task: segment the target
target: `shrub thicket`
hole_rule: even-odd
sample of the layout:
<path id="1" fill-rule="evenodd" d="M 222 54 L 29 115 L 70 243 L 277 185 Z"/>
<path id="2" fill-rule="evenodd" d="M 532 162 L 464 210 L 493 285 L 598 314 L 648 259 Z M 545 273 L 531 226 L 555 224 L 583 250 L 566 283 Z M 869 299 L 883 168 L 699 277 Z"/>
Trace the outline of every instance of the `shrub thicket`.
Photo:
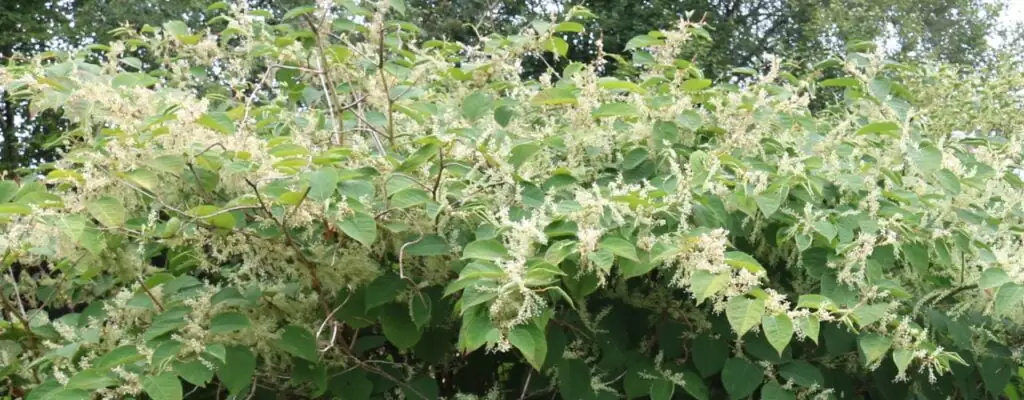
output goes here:
<path id="1" fill-rule="evenodd" d="M 479 47 L 416 39 L 417 27 L 402 21 L 403 2 L 385 0 L 371 6 L 300 7 L 279 19 L 219 2 L 222 14 L 200 31 L 179 21 L 117 33 L 123 40 L 72 54 L 51 52 L 0 70 L 0 85 L 12 96 L 30 101 L 35 112 L 58 109 L 75 127 L 62 135 L 63 157 L 34 175 L 0 181 L 0 250 L 3 262 L 0 374 L 11 397 L 26 393 L 30 399 L 227 397 L 458 398 L 765 398 L 1015 398 L 1022 384 L 1024 260 L 1019 256 L 1023 227 L 1021 75 L 1010 66 L 970 73 L 939 65 L 904 65 L 885 61 L 867 44 L 796 77 L 778 60 L 760 70 L 738 68 L 721 84 L 704 77 L 692 60 L 676 59 L 682 47 L 708 36 L 699 23 L 687 22 L 631 39 L 628 55 L 608 55 L 593 65 L 573 64 L 530 81 L 521 77 L 520 61 L 544 52 L 564 55 L 590 14 L 580 7 L 515 36 L 487 36 Z M 606 61 L 630 63 L 642 72 L 634 81 L 599 76 Z"/>

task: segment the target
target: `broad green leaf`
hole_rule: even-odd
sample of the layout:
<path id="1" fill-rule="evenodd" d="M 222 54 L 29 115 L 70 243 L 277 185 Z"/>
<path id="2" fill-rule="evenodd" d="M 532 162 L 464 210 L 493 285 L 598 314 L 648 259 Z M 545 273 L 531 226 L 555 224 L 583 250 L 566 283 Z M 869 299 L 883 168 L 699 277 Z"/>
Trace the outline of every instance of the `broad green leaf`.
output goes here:
<path id="1" fill-rule="evenodd" d="M 443 238 L 437 235 L 432 234 L 428 234 L 419 239 L 415 237 L 411 238 L 405 248 L 405 256 L 442 256 L 450 253 L 451 248 Z"/>
<path id="2" fill-rule="evenodd" d="M 409 307 L 412 320 L 418 329 L 422 329 L 430 320 L 432 312 L 433 304 L 431 297 L 428 295 L 423 293 L 419 293 L 409 297 Z"/>
<path id="3" fill-rule="evenodd" d="M 494 115 L 494 119 L 499 125 L 503 127 L 507 127 L 511 121 L 516 115 L 515 111 L 511 107 L 503 105 L 495 108 Z"/>
<path id="4" fill-rule="evenodd" d="M 339 181 L 339 177 L 338 170 L 332 167 L 325 167 L 313 172 L 309 174 L 309 190 L 308 197 L 313 200 L 323 201 L 333 196 L 337 188 Z"/>
<path id="5" fill-rule="evenodd" d="M 0 215 L 4 214 L 11 215 L 27 215 L 31 214 L 32 210 L 29 206 L 23 204 L 15 203 L 6 203 L 4 204 L 0 204 Z"/>
<path id="6" fill-rule="evenodd" d="M 187 35 L 190 31 L 188 25 L 184 22 L 180 20 L 172 20 L 164 23 L 162 26 L 167 32 L 174 36 Z"/>
<path id="7" fill-rule="evenodd" d="M 928 250 L 924 245 L 917 243 L 907 243 L 902 246 L 903 255 L 915 270 L 923 274 L 927 273 L 927 271 L 930 265 Z"/>
<path id="8" fill-rule="evenodd" d="M 930 174 L 939 170 L 942 166 L 942 151 L 935 147 L 930 145 L 925 145 L 918 149 L 912 156 L 912 158 L 916 167 L 926 174 Z"/>
<path id="9" fill-rule="evenodd" d="M 816 344 L 818 344 L 818 340 L 820 328 L 820 322 L 817 316 L 813 315 L 809 315 L 805 317 L 799 318 L 795 321 L 796 327 L 808 338 L 812 340 Z"/>
<path id="10" fill-rule="evenodd" d="M 160 186 L 161 182 L 160 178 L 153 172 L 148 169 L 137 169 L 125 174 L 125 177 L 132 183 L 142 188 L 152 192 L 156 190 Z"/>
<path id="11" fill-rule="evenodd" d="M 780 207 L 784 199 L 782 197 L 783 192 L 778 190 L 773 191 L 766 191 L 758 195 L 755 199 L 755 201 L 763 214 L 767 217 L 771 217 Z"/>
<path id="12" fill-rule="evenodd" d="M 479 307 L 468 311 L 463 315 L 461 327 L 459 335 L 458 344 L 459 349 L 465 353 L 471 352 L 479 348 L 490 341 L 497 340 L 499 335 L 498 331 L 491 323 L 487 310 L 481 310 Z"/>
<path id="13" fill-rule="evenodd" d="M 421 338 L 422 332 L 411 319 L 408 307 L 398 304 L 391 304 L 381 309 L 380 314 L 380 319 L 383 332 L 388 341 L 395 345 L 398 349 L 403 350 L 410 348 L 416 344 Z"/>
<path id="14" fill-rule="evenodd" d="M 591 386 L 591 372 L 589 367 L 580 359 L 563 359 L 558 366 L 558 388 L 562 399 L 587 400 L 596 400 L 596 396 Z"/>
<path id="15" fill-rule="evenodd" d="M 388 3 L 391 9 L 396 11 L 401 15 L 405 16 L 407 11 L 407 7 L 404 0 L 388 0 Z"/>
<path id="16" fill-rule="evenodd" d="M 639 117 L 639 112 L 633 104 L 623 103 L 605 103 L 596 108 L 591 114 L 595 118 L 620 117 Z"/>
<path id="17" fill-rule="evenodd" d="M 430 194 L 419 188 L 408 188 L 393 194 L 391 198 L 391 207 L 398 209 L 403 209 L 422 205 L 432 200 Z"/>
<path id="18" fill-rule="evenodd" d="M 633 244 L 626 240 L 616 236 L 606 236 L 598 243 L 598 247 L 609 251 L 616 256 L 628 259 L 632 261 L 639 262 L 640 260 L 636 252 L 636 248 Z"/>
<path id="19" fill-rule="evenodd" d="M 625 46 L 625 50 L 630 50 L 640 48 L 655 46 L 659 45 L 664 44 L 664 41 L 649 35 L 640 35 L 632 38 L 627 42 Z"/>
<path id="20" fill-rule="evenodd" d="M 67 388 L 75 389 L 96 390 L 116 385 L 118 384 L 118 380 L 111 373 L 95 368 L 81 371 L 70 377 L 66 385 Z"/>
<path id="21" fill-rule="evenodd" d="M 493 102 L 493 98 L 489 94 L 481 92 L 475 92 L 464 99 L 462 105 L 462 113 L 465 118 L 469 120 L 476 120 L 483 116 L 491 110 Z"/>
<path id="22" fill-rule="evenodd" d="M 884 304 L 877 304 L 873 305 L 862 305 L 855 308 L 853 312 L 853 315 L 856 319 L 860 327 L 868 326 L 882 319 L 888 311 L 888 305 Z"/>
<path id="23" fill-rule="evenodd" d="M 256 362 L 256 358 L 249 349 L 241 346 L 227 346 L 225 354 L 225 362 L 226 368 L 218 368 L 216 372 L 217 376 L 231 394 L 238 394 L 249 385 L 255 372 Z"/>
<path id="24" fill-rule="evenodd" d="M 214 375 L 214 371 L 207 367 L 202 361 L 196 360 L 186 362 L 178 361 L 173 364 L 173 371 L 184 380 L 196 386 L 204 386 L 212 380 Z"/>
<path id="25" fill-rule="evenodd" d="M 712 274 L 704 270 L 697 270 L 691 275 L 690 284 L 690 290 L 694 295 L 698 305 L 703 303 L 704 300 L 716 294 L 728 284 L 731 278 L 731 274 L 726 273 Z"/>
<path id="26" fill-rule="evenodd" d="M 1010 278 L 1004 270 L 998 267 L 993 267 L 983 271 L 979 280 L 978 285 L 979 289 L 990 289 L 999 287 L 1011 281 Z"/>
<path id="27" fill-rule="evenodd" d="M 897 133 L 900 129 L 900 125 L 895 122 L 886 121 L 882 122 L 876 122 L 865 125 L 856 132 L 858 135 L 873 134 L 881 134 L 885 135 Z"/>
<path id="28" fill-rule="evenodd" d="M 519 350 L 534 369 L 540 371 L 544 363 L 547 352 L 547 340 L 542 330 L 536 324 L 528 323 L 517 327 L 510 332 L 508 336 L 509 341 L 513 346 Z"/>
<path id="29" fill-rule="evenodd" d="M 859 82 L 856 78 L 843 77 L 841 78 L 835 78 L 827 79 L 819 83 L 823 87 L 850 87 L 854 88 L 859 87 Z"/>
<path id="30" fill-rule="evenodd" d="M 526 284 L 529 286 L 543 286 L 548 285 L 556 281 L 559 276 L 565 276 L 566 274 L 556 266 L 545 261 L 544 261 L 529 265 L 526 275 Z M 504 274 L 504 270 L 500 272 Z"/>
<path id="31" fill-rule="evenodd" d="M 858 341 L 858 347 L 862 360 L 866 366 L 872 365 L 881 359 L 889 350 L 891 346 L 891 339 L 885 336 L 875 333 L 864 333 L 859 336 Z"/>
<path id="32" fill-rule="evenodd" d="M 705 378 L 716 374 L 722 369 L 729 355 L 729 346 L 726 342 L 726 338 L 714 338 L 706 334 L 696 337 L 691 344 L 691 351 L 694 357 L 694 363 L 701 376 Z"/>
<path id="33" fill-rule="evenodd" d="M 1014 311 L 1019 312 L 1024 304 L 1024 286 L 1019 285 L 1011 282 L 1009 282 L 1000 286 L 996 294 L 993 307 L 995 315 L 1000 316 L 1006 315 Z"/>
<path id="34" fill-rule="evenodd" d="M 243 314 L 236 312 L 226 312 L 217 315 L 212 318 L 210 322 L 209 332 L 215 334 L 232 332 L 247 328 L 251 325 L 249 318 Z"/>
<path id="35" fill-rule="evenodd" d="M 799 296 L 797 303 L 797 307 L 814 309 L 815 310 L 823 308 L 830 310 L 836 310 L 835 304 L 832 300 L 825 296 L 818 294 L 805 294 Z"/>
<path id="36" fill-rule="evenodd" d="M 93 361 L 93 368 L 101 370 L 105 370 L 116 366 L 135 362 L 146 357 L 139 353 L 136 345 L 124 345 L 114 349 Z"/>
<path id="37" fill-rule="evenodd" d="M 196 217 L 202 219 L 207 223 L 219 228 L 226 229 L 232 229 L 236 226 L 236 221 L 233 215 L 229 212 L 225 212 L 219 207 L 211 205 L 199 205 L 188 211 Z"/>
<path id="38" fill-rule="evenodd" d="M 44 394 L 39 394 L 44 397 L 32 397 L 38 392 L 42 393 L 42 390 L 37 388 L 30 393 L 26 400 L 35 400 L 38 398 L 42 398 L 46 400 L 80 400 L 92 398 L 90 391 L 81 389 L 63 388 L 59 388 L 51 392 L 47 392 Z"/>
<path id="39" fill-rule="evenodd" d="M 741 268 L 755 274 L 763 273 L 765 270 L 758 261 L 748 254 L 738 251 L 731 251 L 726 253 L 726 264 L 727 264 L 735 268 Z"/>
<path id="40" fill-rule="evenodd" d="M 508 160 L 509 163 L 517 168 L 521 166 L 540 150 L 541 150 L 541 146 L 533 142 L 526 143 L 520 144 L 512 148 L 511 155 Z"/>
<path id="41" fill-rule="evenodd" d="M 148 376 L 142 379 L 142 386 L 147 395 L 153 400 L 180 400 L 184 397 L 180 381 L 176 375 L 172 373 L 164 373 L 156 376 Z"/>
<path id="42" fill-rule="evenodd" d="M 953 195 L 958 195 L 961 193 L 962 187 L 960 180 L 953 172 L 947 169 L 942 169 L 934 173 L 939 183 L 948 194 Z"/>
<path id="43" fill-rule="evenodd" d="M 1010 382 L 1016 369 L 1014 364 L 1009 360 L 1005 360 L 1000 357 L 980 357 L 977 367 L 985 388 L 991 394 L 998 394 L 1002 393 Z"/>
<path id="44" fill-rule="evenodd" d="M 744 398 L 754 393 L 761 384 L 764 378 L 764 372 L 763 368 L 756 364 L 740 358 L 730 358 L 726 362 L 721 374 L 722 383 L 729 395 L 730 399 L 739 399 Z"/>
<path id="45" fill-rule="evenodd" d="M 796 395 L 792 392 L 784 388 L 774 381 L 770 381 L 761 386 L 761 400 L 796 400 Z"/>
<path id="46" fill-rule="evenodd" d="M 623 170 L 631 170 L 635 168 L 641 164 L 645 161 L 649 159 L 649 153 L 646 148 L 642 146 L 638 146 L 629 151 L 625 156 L 623 160 Z"/>
<path id="47" fill-rule="evenodd" d="M 224 134 L 233 134 L 235 131 L 235 125 L 231 118 L 225 112 L 210 112 L 202 115 L 196 122 L 198 124 Z"/>
<path id="48" fill-rule="evenodd" d="M 561 86 L 543 90 L 534 96 L 531 100 L 531 104 L 538 105 L 552 105 L 573 104 L 577 104 L 578 100 L 578 89 L 574 87 L 567 87 Z"/>
<path id="49" fill-rule="evenodd" d="M 598 82 L 598 86 L 603 89 L 610 90 L 618 90 L 641 94 L 647 93 L 641 86 L 640 86 L 632 82 L 619 80 L 614 78 L 603 78 Z"/>
<path id="50" fill-rule="evenodd" d="M 164 155 L 154 158 L 145 164 L 161 172 L 175 175 L 179 174 L 185 169 L 187 164 L 182 156 L 176 155 Z"/>
<path id="51" fill-rule="evenodd" d="M 362 400 L 366 400 L 370 399 L 373 392 L 373 382 L 367 377 L 367 373 L 360 369 L 351 369 L 330 378 L 328 385 L 332 394 L 343 399 Z"/>
<path id="52" fill-rule="evenodd" d="M 656 379 L 651 382 L 650 391 L 650 396 L 651 400 L 670 400 L 674 394 L 675 388 L 675 384 L 669 380 L 663 379 Z"/>
<path id="53" fill-rule="evenodd" d="M 91 215 L 99 221 L 103 225 L 109 227 L 120 227 L 125 223 L 126 213 L 125 209 L 117 199 L 109 196 L 103 196 L 98 199 L 88 204 L 87 208 Z"/>
<path id="54" fill-rule="evenodd" d="M 794 327 L 791 319 L 785 313 L 773 316 L 765 315 L 762 319 L 762 329 L 768 341 L 776 350 L 780 356 L 790 341 L 794 333 Z"/>
<path id="55" fill-rule="evenodd" d="M 583 25 L 579 23 L 570 21 L 566 21 L 558 24 L 554 27 L 554 32 L 568 32 L 581 33 L 585 30 Z"/>
<path id="56" fill-rule="evenodd" d="M 694 92 L 702 90 L 712 85 L 712 81 L 709 79 L 691 79 L 683 82 L 680 87 L 683 91 Z"/>
<path id="57" fill-rule="evenodd" d="M 438 155 L 441 147 L 437 142 L 431 142 L 424 145 L 411 155 L 406 158 L 398 168 L 399 171 L 411 171 L 416 169 L 425 163 L 431 160 Z"/>
<path id="58" fill-rule="evenodd" d="M 686 370 L 682 372 L 683 382 L 683 388 L 689 395 L 698 400 L 709 400 L 709 389 L 700 376 L 690 370 Z"/>
<path id="59" fill-rule="evenodd" d="M 731 298 L 726 305 L 726 315 L 729 322 L 734 331 L 741 337 L 760 322 L 765 310 L 765 300 L 762 298 L 756 298 L 752 299 L 741 295 Z"/>
<path id="60" fill-rule="evenodd" d="M 791 381 L 798 386 L 807 388 L 816 387 L 824 387 L 825 383 L 825 378 L 818 368 L 804 360 L 797 360 L 782 366 L 779 370 L 779 375 L 787 381 Z"/>
<path id="61" fill-rule="evenodd" d="M 465 310 L 477 305 L 486 303 L 492 300 L 498 296 L 498 292 L 493 289 L 496 289 L 493 284 L 491 285 L 481 285 L 488 288 L 485 290 L 480 287 L 474 286 L 469 286 L 464 289 L 461 300 L 461 307 Z"/>
<path id="62" fill-rule="evenodd" d="M 901 349 L 894 349 L 892 357 L 895 364 L 898 370 L 900 375 L 903 375 L 910 364 L 914 357 L 914 350 L 899 348 Z"/>
<path id="63" fill-rule="evenodd" d="M 556 36 L 553 36 L 543 41 L 542 41 L 540 45 L 542 49 L 556 54 L 563 57 L 567 54 L 569 48 L 569 44 L 563 39 Z"/>
<path id="64" fill-rule="evenodd" d="M 310 362 L 316 363 L 318 361 L 317 346 L 316 341 L 313 335 L 307 328 L 296 325 L 288 325 L 283 329 L 280 337 L 277 342 L 277 346 L 281 349 L 292 355 Z"/>
<path id="65" fill-rule="evenodd" d="M 405 399 L 424 400 L 432 400 L 441 398 L 440 395 L 440 389 L 436 379 L 432 378 L 428 375 L 423 375 L 421 374 L 402 387 L 402 391 Z"/>
<path id="66" fill-rule="evenodd" d="M 509 257 L 508 251 L 502 243 L 492 238 L 487 240 L 478 240 L 467 244 L 464 249 L 462 259 L 478 259 L 494 261 L 500 260 Z"/>
<path id="67" fill-rule="evenodd" d="M 614 264 L 615 256 L 612 252 L 604 248 L 600 248 L 595 251 L 587 255 L 587 259 L 595 266 L 602 271 L 609 272 Z"/>
<path id="68" fill-rule="evenodd" d="M 838 232 L 837 228 L 832 222 L 825 220 L 821 220 L 814 223 L 813 226 L 816 231 L 830 241 L 835 238 Z"/>
<path id="69" fill-rule="evenodd" d="M 408 281 L 402 279 L 398 276 L 393 274 L 386 274 L 380 276 L 369 284 L 365 293 L 365 311 L 371 310 L 379 306 L 393 302 L 408 286 Z"/>
<path id="70" fill-rule="evenodd" d="M 622 275 L 622 277 L 628 279 L 634 277 L 645 275 L 656 267 L 658 263 L 648 260 L 645 258 L 640 261 L 633 261 L 626 258 L 620 258 L 619 263 L 619 270 Z"/>
<path id="71" fill-rule="evenodd" d="M 315 6 L 300 6 L 291 9 L 285 13 L 282 17 L 282 21 L 286 21 L 303 15 L 311 14 L 317 11 Z"/>
<path id="72" fill-rule="evenodd" d="M 16 182 L 7 180 L 0 180 L 0 203 L 4 203 L 8 202 L 13 199 L 19 188 L 18 184 Z"/>
<path id="73" fill-rule="evenodd" d="M 189 309 L 182 307 L 177 307 L 166 311 L 156 317 L 150 327 L 144 332 L 143 337 L 146 340 L 151 340 L 176 330 L 186 325 L 187 323 L 184 318 Z M 167 289 L 165 284 L 165 290 Z"/>
<path id="74" fill-rule="evenodd" d="M 357 212 L 347 217 L 338 224 L 339 229 L 351 238 L 368 247 L 373 245 L 377 238 L 377 226 L 373 216 L 360 212 Z"/>
<path id="75" fill-rule="evenodd" d="M 758 74 L 757 70 L 747 67 L 737 67 L 731 69 L 730 72 L 735 74 L 739 74 L 753 76 L 757 76 Z"/>

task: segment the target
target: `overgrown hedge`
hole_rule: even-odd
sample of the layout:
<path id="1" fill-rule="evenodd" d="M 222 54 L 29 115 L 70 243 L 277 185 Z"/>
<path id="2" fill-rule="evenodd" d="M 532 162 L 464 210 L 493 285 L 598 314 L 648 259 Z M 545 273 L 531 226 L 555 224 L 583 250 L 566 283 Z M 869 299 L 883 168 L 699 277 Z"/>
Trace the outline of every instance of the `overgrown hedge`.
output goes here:
<path id="1" fill-rule="evenodd" d="M 123 40 L 70 54 L 54 51 L 0 70 L 0 84 L 9 95 L 31 101 L 35 112 L 58 108 L 74 127 L 55 144 L 65 149 L 60 160 L 0 183 L 0 252 L 3 262 L 0 373 L 9 396 L 39 399 L 118 398 L 426 398 L 593 399 L 632 398 L 1016 398 L 1024 385 L 1024 297 L 1022 153 L 1021 73 L 1010 64 L 980 72 L 886 62 L 866 43 L 843 58 L 793 69 L 779 61 L 712 80 L 702 75 L 695 60 L 676 59 L 681 48 L 708 37 L 701 24 L 688 22 L 630 40 L 630 54 L 608 54 L 593 65 L 574 64 L 532 80 L 521 77 L 520 60 L 564 55 L 574 41 L 594 39 L 589 10 L 577 8 L 515 36 L 487 36 L 480 47 L 416 39 L 417 27 L 400 21 L 406 10 L 400 0 L 300 7 L 280 17 L 223 3 L 208 27 L 190 27 L 179 21 L 117 32 Z M 629 63 L 642 72 L 632 81 L 600 76 L 607 62 Z"/>

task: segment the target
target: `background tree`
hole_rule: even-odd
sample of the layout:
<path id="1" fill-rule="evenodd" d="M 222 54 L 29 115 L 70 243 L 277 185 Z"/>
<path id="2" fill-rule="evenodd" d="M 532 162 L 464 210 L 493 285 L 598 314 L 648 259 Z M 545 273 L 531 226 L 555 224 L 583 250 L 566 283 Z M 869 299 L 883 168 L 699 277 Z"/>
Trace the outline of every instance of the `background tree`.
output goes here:
<path id="1" fill-rule="evenodd" d="M 468 21 L 478 21 L 482 32 L 508 33 L 524 27 L 534 19 L 548 20 L 547 12 L 583 6 L 595 13 L 600 24 L 591 27 L 591 34 L 577 42 L 567 59 L 586 62 L 596 56 L 593 41 L 598 36 L 603 37 L 605 52 L 621 53 L 630 38 L 649 32 L 651 24 L 663 26 L 675 23 L 688 12 L 707 23 L 712 40 L 707 44 L 688 49 L 710 76 L 719 76 L 734 66 L 751 66 L 765 53 L 772 53 L 796 61 L 807 61 L 812 54 L 841 53 L 846 45 L 860 41 L 879 41 L 889 49 L 889 56 L 896 59 L 932 59 L 962 64 L 981 61 L 990 53 L 986 37 L 996 31 L 1002 3 L 979 0 L 762 0 L 660 0 L 642 1 L 618 0 L 561 0 L 552 2 L 518 1 L 498 2 L 486 0 L 414 0 L 409 3 L 417 6 L 416 22 L 425 28 L 427 36 L 444 37 L 469 42 L 477 41 L 476 35 Z"/>
<path id="2" fill-rule="evenodd" d="M 765 52 L 780 55 L 794 62 L 809 61 L 812 55 L 840 52 L 845 45 L 858 40 L 882 41 L 895 59 L 933 59 L 964 64 L 983 61 L 989 54 L 986 37 L 995 31 L 1001 4 L 980 0 L 763 0 L 755 2 L 736 0 L 656 0 L 639 2 L 628 0 L 511 0 L 410 0 L 411 20 L 424 30 L 423 37 L 441 37 L 474 44 L 480 35 L 514 33 L 538 19 L 549 20 L 549 14 L 579 6 L 589 7 L 601 23 L 590 26 L 590 34 L 576 38 L 566 58 L 524 59 L 525 74 L 535 76 L 554 63 L 560 70 L 569 61 L 590 62 L 597 54 L 594 40 L 602 38 L 605 52 L 622 53 L 629 39 L 647 32 L 650 26 L 665 26 L 675 23 L 687 12 L 706 22 L 712 40 L 690 46 L 688 57 L 698 59 L 707 76 L 720 77 L 733 67 L 754 65 Z M 204 25 L 206 0 L 79 0 L 71 1 L 39 0 L 4 2 L 0 7 L 0 31 L 12 33 L 0 38 L 0 62 L 5 62 L 17 53 L 29 55 L 52 49 L 65 49 L 109 41 L 111 30 L 130 20 L 135 29 L 146 24 L 155 26 L 170 18 L 181 19 L 197 27 Z M 29 115 L 27 104 L 13 104 L 5 96 L 0 104 L 0 171 L 9 171 L 53 159 L 54 133 L 64 127 L 58 114 Z M 292 0 L 251 0 L 251 6 L 270 10 L 278 16 L 303 2 Z M 610 64 L 606 73 L 636 74 L 630 65 Z"/>

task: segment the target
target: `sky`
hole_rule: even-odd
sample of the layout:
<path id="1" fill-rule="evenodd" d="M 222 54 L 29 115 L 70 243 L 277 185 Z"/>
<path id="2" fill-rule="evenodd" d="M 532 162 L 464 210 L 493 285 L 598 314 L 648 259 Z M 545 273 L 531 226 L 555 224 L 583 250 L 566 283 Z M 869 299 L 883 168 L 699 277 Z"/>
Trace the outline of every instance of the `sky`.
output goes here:
<path id="1" fill-rule="evenodd" d="M 1006 8 L 1001 18 L 1003 23 L 1009 25 L 1017 23 L 1024 23 L 1024 0 L 1005 0 Z M 994 37 L 990 37 L 990 44 L 997 46 L 1001 43 L 1000 39 Z"/>
<path id="2" fill-rule="evenodd" d="M 1007 19 L 1015 21 L 1024 21 L 1024 0 L 1008 0 Z"/>

